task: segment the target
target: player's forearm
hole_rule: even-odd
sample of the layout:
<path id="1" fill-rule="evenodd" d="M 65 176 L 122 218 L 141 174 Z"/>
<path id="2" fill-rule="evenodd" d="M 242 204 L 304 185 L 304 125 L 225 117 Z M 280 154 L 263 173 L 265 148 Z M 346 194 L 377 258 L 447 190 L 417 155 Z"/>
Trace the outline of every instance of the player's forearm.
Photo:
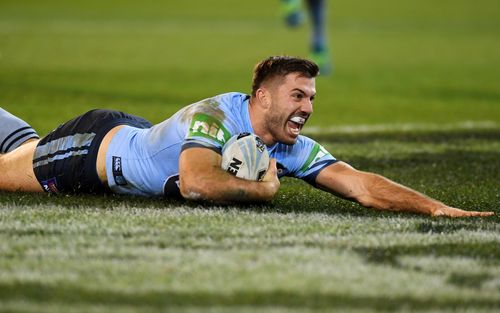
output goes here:
<path id="1" fill-rule="evenodd" d="M 182 196 L 187 199 L 197 201 L 209 201 L 217 203 L 247 202 L 271 201 L 280 185 L 276 186 L 276 182 L 258 182 L 245 180 L 237 178 L 221 170 L 214 168 L 210 175 L 194 177 L 185 177 L 180 179 L 180 188 Z"/>
<path id="2" fill-rule="evenodd" d="M 366 193 L 357 199 L 362 205 L 380 210 L 400 211 L 426 214 L 433 215 L 435 211 L 442 207 L 446 207 L 446 205 L 436 200 L 430 198 L 418 192 L 389 180 L 379 175 L 368 173 L 369 177 L 365 181 L 365 187 Z"/>
<path id="3" fill-rule="evenodd" d="M 179 162 L 179 167 L 180 189 L 182 196 L 186 199 L 198 201 L 208 201 L 218 203 L 270 201 L 278 191 L 280 185 L 277 175 L 277 171 L 275 161 L 272 161 L 273 166 L 267 172 L 262 181 L 258 182 L 240 179 L 221 169 L 221 156 L 211 150 L 203 148 L 191 148 L 182 152 Z"/>

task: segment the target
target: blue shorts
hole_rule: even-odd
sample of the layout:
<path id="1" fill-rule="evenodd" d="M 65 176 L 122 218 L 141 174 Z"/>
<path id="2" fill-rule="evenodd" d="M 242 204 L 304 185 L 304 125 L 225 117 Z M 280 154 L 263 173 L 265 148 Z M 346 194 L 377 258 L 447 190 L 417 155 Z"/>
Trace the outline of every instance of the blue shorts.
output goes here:
<path id="1" fill-rule="evenodd" d="M 98 176 L 96 166 L 97 156 L 99 147 L 105 135 L 113 128 L 119 125 L 127 125 L 142 128 L 148 128 L 152 126 L 150 122 L 142 118 L 117 111 L 107 110 L 92 110 L 63 124 L 41 139 L 36 148 L 33 159 L 33 167 L 36 178 L 46 192 L 53 193 L 101 193 L 110 191 L 101 181 Z"/>

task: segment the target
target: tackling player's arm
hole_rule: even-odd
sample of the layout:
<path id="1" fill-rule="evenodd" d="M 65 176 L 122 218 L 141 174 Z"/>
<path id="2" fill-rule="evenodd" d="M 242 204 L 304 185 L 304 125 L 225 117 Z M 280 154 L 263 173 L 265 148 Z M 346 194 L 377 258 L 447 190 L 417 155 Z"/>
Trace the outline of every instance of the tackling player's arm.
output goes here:
<path id="1" fill-rule="evenodd" d="M 218 203 L 269 201 L 274 197 L 280 187 L 280 183 L 277 176 L 276 160 L 271 158 L 269 169 L 261 182 L 251 181 L 238 178 L 221 169 L 221 155 L 210 149 L 199 147 L 185 149 L 180 155 L 179 166 L 180 190 L 183 197 L 190 200 L 203 201 L 210 201 Z"/>
<path id="2" fill-rule="evenodd" d="M 492 212 L 483 212 L 467 211 L 450 207 L 436 200 L 430 198 L 409 188 L 396 183 L 382 176 L 376 174 L 360 171 L 343 162 L 338 162 L 323 169 L 317 176 L 316 181 L 318 187 L 329 192 L 347 199 L 353 200 L 364 206 L 380 210 L 399 211 L 427 214 L 433 216 L 446 216 L 455 217 L 478 216 L 489 216 L 495 214 Z"/>

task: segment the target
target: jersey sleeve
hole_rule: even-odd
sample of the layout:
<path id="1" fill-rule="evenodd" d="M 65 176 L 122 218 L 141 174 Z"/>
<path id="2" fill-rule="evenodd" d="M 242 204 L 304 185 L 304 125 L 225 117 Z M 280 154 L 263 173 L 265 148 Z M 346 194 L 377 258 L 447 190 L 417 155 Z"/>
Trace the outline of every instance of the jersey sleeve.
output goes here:
<path id="1" fill-rule="evenodd" d="M 304 138 L 296 148 L 301 150 L 297 153 L 297 157 L 294 168 L 291 172 L 291 176 L 299 178 L 304 180 L 310 184 L 316 187 L 316 178 L 320 171 L 333 163 L 337 162 L 337 159 L 321 145 L 309 138 L 303 137 Z"/>
<path id="2" fill-rule="evenodd" d="M 185 127 L 182 134 L 183 138 L 182 150 L 193 147 L 201 147 L 213 150 L 221 154 L 222 148 L 233 135 L 243 132 L 248 132 L 248 127 L 246 120 L 248 117 L 243 113 L 248 111 L 246 104 L 249 96 L 239 93 L 227 93 L 197 102 L 186 109 L 181 118 L 184 122 Z"/>
<path id="3" fill-rule="evenodd" d="M 223 119 L 217 117 L 216 114 L 210 114 L 210 112 L 198 112 L 193 114 L 187 133 L 182 146 L 182 150 L 194 147 L 201 147 L 210 149 L 220 154 L 221 154 L 222 148 L 232 135 L 231 129 L 233 128 L 228 122 L 224 123 Z"/>

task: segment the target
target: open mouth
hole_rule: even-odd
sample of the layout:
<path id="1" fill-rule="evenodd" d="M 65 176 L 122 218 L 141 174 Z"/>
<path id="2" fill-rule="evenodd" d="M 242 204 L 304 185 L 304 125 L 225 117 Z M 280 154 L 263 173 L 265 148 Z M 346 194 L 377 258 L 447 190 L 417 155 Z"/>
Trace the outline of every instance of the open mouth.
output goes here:
<path id="1" fill-rule="evenodd" d="M 287 124 L 289 128 L 291 133 L 296 136 L 299 135 L 300 131 L 305 123 L 306 122 L 306 118 L 298 116 L 294 116 L 288 120 Z"/>

